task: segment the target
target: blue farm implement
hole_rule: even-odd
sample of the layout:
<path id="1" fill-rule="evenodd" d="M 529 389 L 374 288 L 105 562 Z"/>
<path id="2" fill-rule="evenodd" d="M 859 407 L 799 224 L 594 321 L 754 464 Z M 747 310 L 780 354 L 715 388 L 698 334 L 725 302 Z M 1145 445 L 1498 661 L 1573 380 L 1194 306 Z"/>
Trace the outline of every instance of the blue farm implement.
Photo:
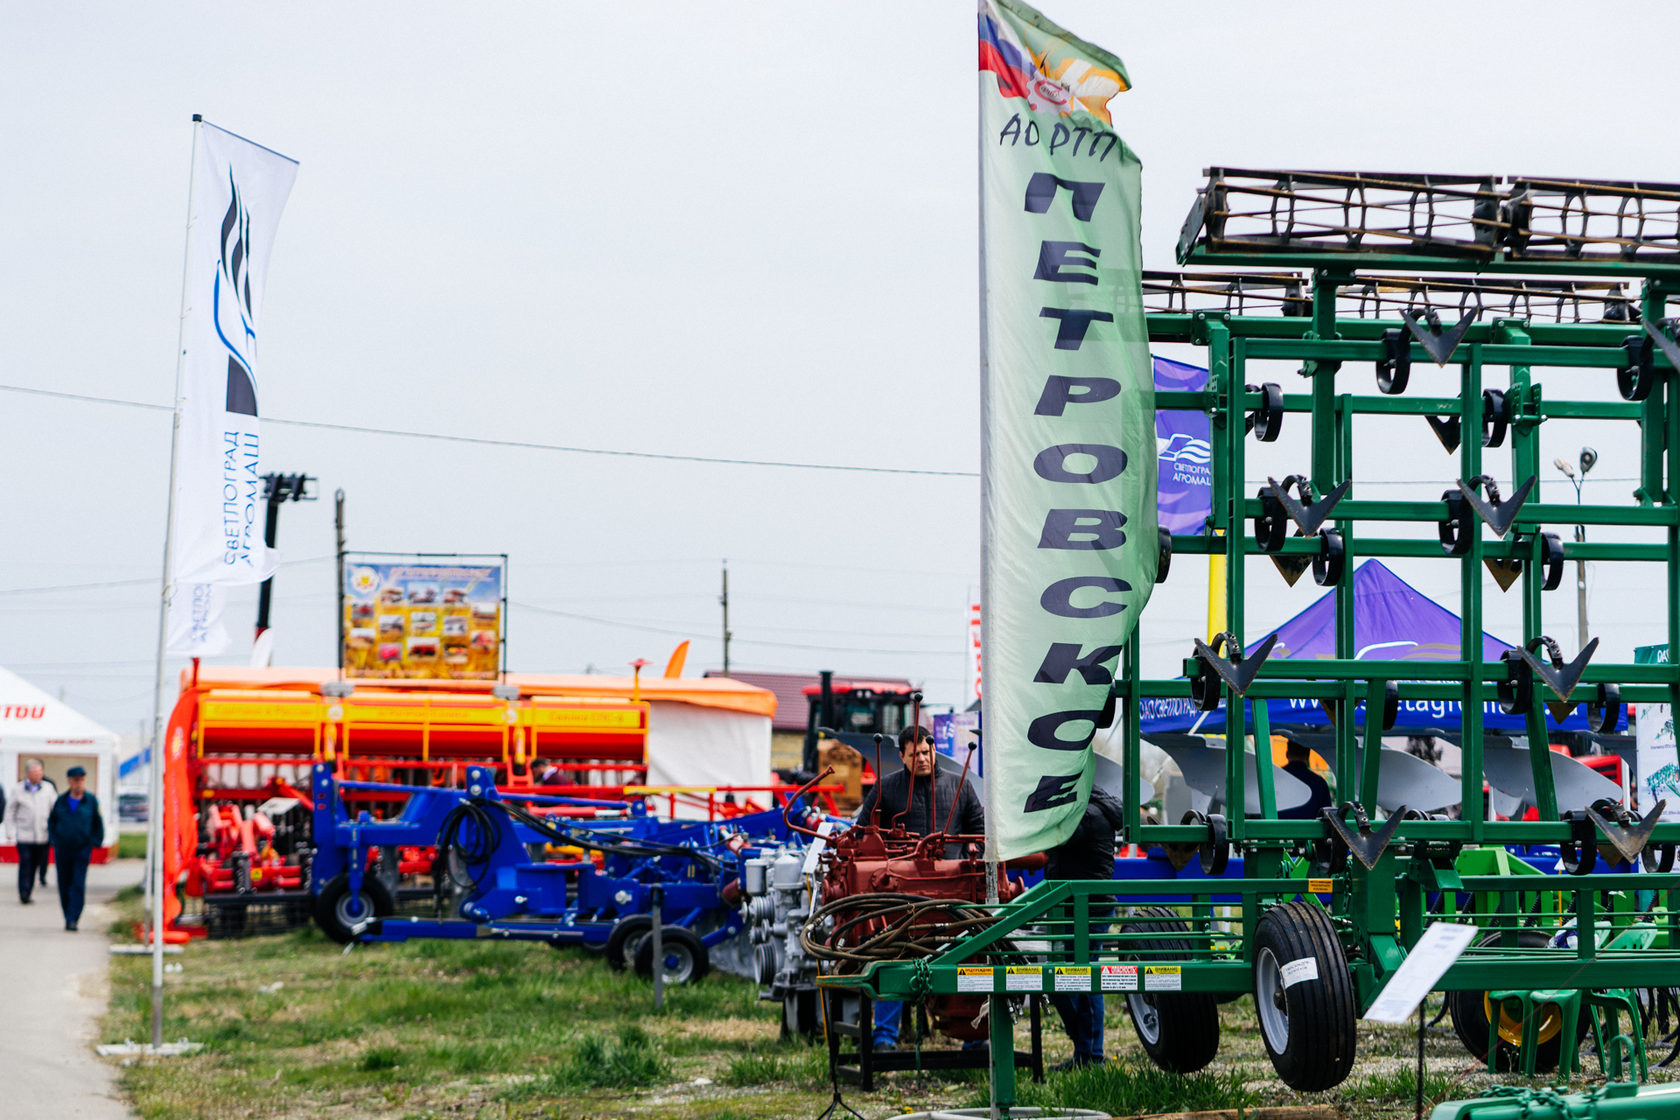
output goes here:
<path id="1" fill-rule="evenodd" d="M 315 823 L 314 916 L 323 930 L 339 941 L 385 942 L 424 938 L 510 937 L 602 951 L 611 967 L 653 972 L 651 929 L 657 913 L 667 982 L 697 980 L 710 967 L 710 952 L 741 930 L 739 880 L 745 860 L 789 838 L 782 809 L 746 814 L 722 822 L 668 820 L 651 816 L 642 802 L 595 801 L 501 791 L 486 768 L 468 768 L 465 789 L 378 785 L 380 792 L 407 796 L 400 814 L 377 821 L 364 811 L 351 818 L 344 806 L 344 791 L 367 790 L 375 784 L 343 781 L 325 764 L 315 766 L 313 781 Z M 370 851 L 408 845 L 435 846 L 438 908 L 452 917 L 397 918 L 387 886 L 367 870 Z"/>

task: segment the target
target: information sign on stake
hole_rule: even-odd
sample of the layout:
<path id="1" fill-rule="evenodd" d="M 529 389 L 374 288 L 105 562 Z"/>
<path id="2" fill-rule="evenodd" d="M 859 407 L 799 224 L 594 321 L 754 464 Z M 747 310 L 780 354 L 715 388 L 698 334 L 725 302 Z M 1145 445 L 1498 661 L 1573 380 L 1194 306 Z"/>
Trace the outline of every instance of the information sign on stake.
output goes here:
<path id="1" fill-rule="evenodd" d="M 1398 1024 L 1407 1020 L 1447 970 L 1461 955 L 1476 933 L 1475 926 L 1435 921 L 1424 933 L 1394 975 L 1379 993 L 1363 1018 L 1370 1021 Z"/>

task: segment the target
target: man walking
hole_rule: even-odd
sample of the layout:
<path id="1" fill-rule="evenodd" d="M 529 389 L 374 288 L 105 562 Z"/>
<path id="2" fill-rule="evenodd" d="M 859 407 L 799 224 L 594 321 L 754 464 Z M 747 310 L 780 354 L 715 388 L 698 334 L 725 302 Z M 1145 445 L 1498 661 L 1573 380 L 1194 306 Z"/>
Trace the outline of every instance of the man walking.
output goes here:
<path id="1" fill-rule="evenodd" d="M 1044 874 L 1046 880 L 1111 880 L 1115 869 L 1115 834 L 1124 824 L 1124 804 L 1094 784 L 1084 814 L 1068 840 L 1049 851 Z M 1074 1044 L 1074 1057 L 1056 1067 L 1060 1071 L 1104 1062 L 1104 997 L 1099 993 L 1056 992 L 1049 997 Z M 1113 906 L 1092 899 L 1089 911 L 1092 932 L 1106 931 L 1113 913 Z"/>
<path id="2" fill-rule="evenodd" d="M 86 770 L 80 766 L 73 766 L 67 771 L 68 789 L 54 804 L 49 817 L 49 833 L 58 870 L 58 889 L 67 931 L 76 931 L 85 900 L 86 875 L 93 848 L 103 845 L 104 824 L 96 796 L 86 791 Z"/>
<path id="3" fill-rule="evenodd" d="M 14 786 L 6 803 L 5 822 L 13 832 L 19 856 L 18 890 L 21 904 L 30 904 L 37 873 L 44 887 L 50 850 L 48 830 L 48 820 L 57 796 L 56 787 L 44 778 L 44 766 L 40 760 L 31 759 L 26 763 L 24 779 Z"/>

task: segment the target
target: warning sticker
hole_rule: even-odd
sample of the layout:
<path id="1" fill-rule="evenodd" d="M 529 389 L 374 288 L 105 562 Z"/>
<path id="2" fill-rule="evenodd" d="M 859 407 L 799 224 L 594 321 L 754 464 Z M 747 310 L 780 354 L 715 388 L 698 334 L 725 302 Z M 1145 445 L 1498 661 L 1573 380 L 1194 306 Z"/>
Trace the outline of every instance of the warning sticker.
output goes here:
<path id="1" fill-rule="evenodd" d="M 1180 966 L 1145 966 L 1144 991 L 1176 991 L 1182 989 L 1182 971 Z"/>
<path id="2" fill-rule="evenodd" d="M 1308 882 L 1308 891 L 1315 894 L 1334 893 L 1334 880 L 1327 878 L 1310 878 Z"/>
<path id="3" fill-rule="evenodd" d="M 1138 989 L 1138 965 L 1104 965 L 1101 974 L 1101 988 L 1105 991 L 1134 991 Z"/>
<path id="4" fill-rule="evenodd" d="M 1087 992 L 1092 991 L 1091 982 L 1092 968 L 1088 966 L 1055 966 L 1054 971 L 1054 991 Z"/>
<path id="5" fill-rule="evenodd" d="M 992 967 L 959 966 L 957 970 L 957 991 L 961 993 L 990 993 L 993 989 L 993 971 Z"/>
<path id="6" fill-rule="evenodd" d="M 1038 966 L 1008 966 L 1006 970 L 1006 991 L 1039 992 L 1043 991 L 1043 970 Z"/>
<path id="7" fill-rule="evenodd" d="M 1317 967 L 1316 958 L 1301 958 L 1283 965 L 1280 970 L 1282 986 L 1286 989 L 1304 981 L 1316 980 L 1319 975 Z"/>

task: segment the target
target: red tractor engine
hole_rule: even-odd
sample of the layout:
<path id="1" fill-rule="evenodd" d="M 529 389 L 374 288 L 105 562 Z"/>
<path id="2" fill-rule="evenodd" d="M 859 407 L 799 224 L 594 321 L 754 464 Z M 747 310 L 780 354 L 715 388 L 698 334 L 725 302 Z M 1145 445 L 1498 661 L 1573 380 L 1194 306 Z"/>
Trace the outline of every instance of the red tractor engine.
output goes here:
<path id="1" fill-rule="evenodd" d="M 928 956 L 953 939 L 983 927 L 992 920 L 986 904 L 986 868 L 980 854 L 983 837 L 935 833 L 924 836 L 908 835 L 902 827 L 889 830 L 875 823 L 861 824 L 832 837 L 823 855 L 822 906 L 807 928 L 819 954 L 843 971 L 859 971 L 873 961 Z M 927 1009 L 934 1028 L 962 1041 L 987 1038 L 986 996 L 943 995 L 930 998 Z M 1010 901 L 1026 889 L 1021 883 L 1000 875 L 998 882 L 999 901 Z M 1041 866 L 1043 857 L 1030 857 Z M 952 847 L 961 853 L 951 858 Z"/>

